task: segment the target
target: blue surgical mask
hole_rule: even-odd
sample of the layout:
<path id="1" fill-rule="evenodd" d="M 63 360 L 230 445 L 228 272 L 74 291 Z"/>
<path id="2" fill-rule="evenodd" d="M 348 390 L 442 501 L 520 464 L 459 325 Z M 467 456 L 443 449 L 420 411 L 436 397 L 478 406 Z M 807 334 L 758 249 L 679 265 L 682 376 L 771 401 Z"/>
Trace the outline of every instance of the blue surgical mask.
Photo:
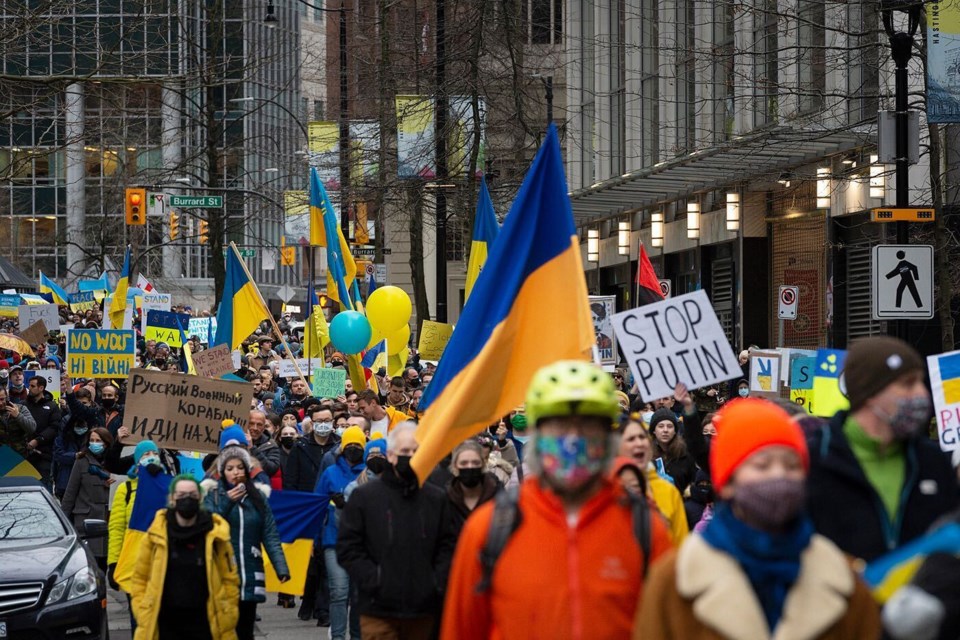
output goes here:
<path id="1" fill-rule="evenodd" d="M 140 465 L 146 467 L 152 464 L 160 465 L 160 460 L 158 456 L 153 455 L 141 458 Z"/>
<path id="2" fill-rule="evenodd" d="M 88 427 L 83 426 L 85 427 L 74 427 L 74 433 L 78 435 L 83 435 L 87 433 L 88 429 Z"/>
<path id="3" fill-rule="evenodd" d="M 738 393 L 741 398 L 745 398 L 749 396 L 749 389 L 747 388 L 738 388 Z"/>
<path id="4" fill-rule="evenodd" d="M 89 451 L 95 455 L 101 455 L 105 449 L 105 444 L 102 442 L 93 442 L 88 445 Z"/>
<path id="5" fill-rule="evenodd" d="M 514 432 L 513 436 L 515 440 L 516 440 L 522 444 L 526 444 L 530 439 L 530 435 L 524 435 Z"/>
<path id="6" fill-rule="evenodd" d="M 653 416 L 653 412 L 651 411 L 647 411 L 649 412 L 644 412 L 641 417 L 644 423 L 648 425 L 649 425 L 651 420 Z"/>
<path id="7" fill-rule="evenodd" d="M 335 432 L 338 437 L 342 437 L 346 429 L 346 428 L 341 426 L 336 428 Z"/>

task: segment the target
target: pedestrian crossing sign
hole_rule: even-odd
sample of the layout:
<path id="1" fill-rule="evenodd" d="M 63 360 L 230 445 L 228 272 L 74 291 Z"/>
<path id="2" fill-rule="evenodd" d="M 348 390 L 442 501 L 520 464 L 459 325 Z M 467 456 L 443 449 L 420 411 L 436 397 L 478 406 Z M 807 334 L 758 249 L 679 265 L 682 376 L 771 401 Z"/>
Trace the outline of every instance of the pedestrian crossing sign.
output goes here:
<path id="1" fill-rule="evenodd" d="M 874 245 L 872 255 L 872 282 L 873 318 L 877 320 L 904 319 L 931 319 L 934 314 L 933 246 L 929 245 Z"/>

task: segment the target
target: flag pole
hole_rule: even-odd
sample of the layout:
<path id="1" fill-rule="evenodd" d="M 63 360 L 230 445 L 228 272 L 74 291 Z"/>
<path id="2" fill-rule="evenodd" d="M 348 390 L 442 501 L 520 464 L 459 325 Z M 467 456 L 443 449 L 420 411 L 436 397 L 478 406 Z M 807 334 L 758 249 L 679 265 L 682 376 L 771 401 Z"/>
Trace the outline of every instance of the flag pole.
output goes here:
<path id="1" fill-rule="evenodd" d="M 305 320 L 310 320 L 312 326 L 308 327 L 305 322 L 305 342 L 307 347 L 308 367 L 312 375 L 313 368 L 312 361 L 312 350 L 311 339 L 315 333 L 316 319 L 313 315 L 315 312 L 311 296 L 307 301 L 308 307 Z M 316 295 L 315 286 L 315 250 L 313 245 L 307 245 L 307 255 L 309 256 L 308 275 L 309 280 L 308 291 L 312 292 L 314 296 Z"/>
<path id="2" fill-rule="evenodd" d="M 235 242 L 231 241 L 230 246 L 249 280 L 254 286 L 258 298 L 267 314 L 269 320 L 273 328 L 291 359 L 299 377 L 310 390 L 311 386 L 307 382 L 291 350 L 271 313 L 256 284 L 244 261 L 238 251 Z"/>
<path id="3" fill-rule="evenodd" d="M 637 308 L 639 304 L 640 277 L 642 266 L 642 254 L 643 244 L 642 239 L 639 239 L 638 264 L 637 274 L 635 278 L 635 297 L 633 305 L 633 308 Z"/>

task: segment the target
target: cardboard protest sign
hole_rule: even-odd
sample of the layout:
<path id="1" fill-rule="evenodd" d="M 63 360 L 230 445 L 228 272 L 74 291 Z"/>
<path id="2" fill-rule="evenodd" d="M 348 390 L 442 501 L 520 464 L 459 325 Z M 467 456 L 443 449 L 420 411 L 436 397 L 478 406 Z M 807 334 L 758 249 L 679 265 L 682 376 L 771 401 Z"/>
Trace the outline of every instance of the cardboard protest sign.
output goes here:
<path id="1" fill-rule="evenodd" d="M 37 345 L 43 343 L 46 339 L 48 335 L 48 330 L 43 320 L 39 320 L 20 332 L 20 337 L 26 341 L 29 345 Z"/>
<path id="2" fill-rule="evenodd" d="M 233 365 L 231 353 L 226 344 L 220 344 L 193 355 L 192 358 L 197 375 L 208 377 L 217 378 L 226 373 L 231 373 L 237 369 Z"/>
<path id="3" fill-rule="evenodd" d="M 231 419 L 241 426 L 246 424 L 253 396 L 252 386 L 248 384 L 181 374 L 134 369 L 128 377 L 123 426 L 130 430 L 130 437 L 124 440 L 124 444 L 134 444 L 144 439 L 151 439 L 161 448 L 194 451 L 218 452 L 223 419 Z"/>
<path id="4" fill-rule="evenodd" d="M 960 447 L 960 350 L 927 357 L 929 372 L 940 446 L 943 451 L 952 451 Z"/>
<path id="5" fill-rule="evenodd" d="M 775 398 L 779 396 L 781 358 L 780 353 L 774 352 L 752 351 L 750 355 L 750 395 L 769 398 Z"/>
<path id="6" fill-rule="evenodd" d="M 185 329 L 187 333 L 187 337 L 197 336 L 200 342 L 204 344 L 209 344 L 211 340 L 215 335 L 217 327 L 217 322 L 216 318 L 210 317 L 205 318 L 190 318 L 188 325 Z"/>
<path id="7" fill-rule="evenodd" d="M 20 305 L 18 309 L 19 325 L 21 332 L 40 320 L 43 321 L 46 327 L 54 327 L 59 325 L 60 321 L 58 307 L 54 304 L 44 304 L 42 305 Z"/>
<path id="8" fill-rule="evenodd" d="M 441 357 L 444 350 L 452 335 L 454 327 L 450 324 L 423 320 L 420 331 L 418 349 L 421 359 L 434 361 L 438 361 Z"/>
<path id="9" fill-rule="evenodd" d="M 0 296 L 0 317 L 7 317 L 14 318 L 18 317 L 21 300 L 21 296 L 14 294 L 4 294 Z"/>
<path id="10" fill-rule="evenodd" d="M 815 401 L 813 415 L 830 418 L 838 411 L 849 409 L 849 403 L 841 388 L 841 375 L 845 366 L 846 350 L 820 349 L 817 352 L 816 366 L 814 371 L 813 394 Z"/>
<path id="11" fill-rule="evenodd" d="M 692 390 L 727 380 L 741 375 L 741 369 L 705 292 L 700 290 L 617 314 L 612 317 L 612 324 L 621 349 L 628 361 L 642 399 L 647 401 L 672 395 L 677 382 L 683 382 Z"/>
<path id="12" fill-rule="evenodd" d="M 127 376 L 135 365 L 136 338 L 134 330 L 80 330 L 74 329 L 68 334 L 67 345 L 66 371 L 71 378 L 122 378 Z"/>
<path id="13" fill-rule="evenodd" d="M 315 368 L 312 376 L 313 396 L 320 398 L 335 398 L 344 394 L 345 389 L 346 371 L 341 368 Z"/>
<path id="14" fill-rule="evenodd" d="M 288 358 L 285 358 L 278 363 L 277 376 L 285 378 L 300 378 L 294 365 L 294 361 Z M 322 358 L 314 357 L 312 360 L 308 358 L 297 358 L 296 362 L 300 369 L 306 379 L 310 379 L 311 375 L 311 364 L 316 365 L 322 362 Z"/>
<path id="15" fill-rule="evenodd" d="M 141 309 L 141 333 L 146 334 L 148 314 L 151 310 L 170 312 L 172 303 L 172 294 L 146 293 L 142 296 Z M 187 323 L 182 327 L 187 330 Z"/>
<path id="16" fill-rule="evenodd" d="M 71 310 L 76 313 L 79 312 L 83 312 L 97 308 L 98 304 L 92 291 L 74 293 L 69 295 L 69 305 Z"/>
<path id="17" fill-rule="evenodd" d="M 146 329 L 144 333 L 145 340 L 153 340 L 166 343 L 172 348 L 180 348 L 183 344 L 181 328 L 186 329 L 189 322 L 189 315 L 156 310 L 151 310 L 146 313 Z"/>
<path id="18" fill-rule="evenodd" d="M 814 415 L 814 395 L 812 387 L 807 389 L 790 389 L 790 401 L 801 406 L 809 415 Z"/>
<path id="19" fill-rule="evenodd" d="M 598 363 L 602 365 L 616 365 L 618 357 L 616 337 L 611 320 L 615 311 L 616 296 L 589 296 L 589 300 L 595 335 Z"/>

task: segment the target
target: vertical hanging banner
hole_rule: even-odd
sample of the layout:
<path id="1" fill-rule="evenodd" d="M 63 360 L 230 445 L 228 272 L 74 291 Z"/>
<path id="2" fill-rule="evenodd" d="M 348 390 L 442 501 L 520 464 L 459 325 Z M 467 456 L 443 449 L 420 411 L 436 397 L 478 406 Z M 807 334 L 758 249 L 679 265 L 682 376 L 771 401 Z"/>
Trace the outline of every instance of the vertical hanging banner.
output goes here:
<path id="1" fill-rule="evenodd" d="M 435 109 L 434 100 L 425 96 L 403 95 L 396 97 L 398 178 L 416 178 L 433 179 L 436 175 L 436 160 L 434 134 Z"/>
<path id="2" fill-rule="evenodd" d="M 477 119 L 475 116 L 471 96 L 457 96 L 449 99 L 449 124 L 452 125 L 447 148 L 450 156 L 449 167 L 449 173 L 451 177 L 464 177 L 468 172 L 475 144 L 475 131 L 479 128 L 479 142 L 475 167 L 474 177 L 482 176 L 485 165 L 485 129 L 486 107 L 483 98 L 478 98 Z"/>
<path id="3" fill-rule="evenodd" d="M 308 193 L 304 190 L 292 190 L 284 192 L 284 235 L 287 245 L 305 245 L 309 243 L 310 223 Z"/>
<path id="4" fill-rule="evenodd" d="M 368 180 L 375 178 L 379 170 L 380 130 L 379 122 L 373 121 L 350 121 L 349 126 L 350 164 L 351 184 L 356 185 L 364 184 Z"/>
<path id="5" fill-rule="evenodd" d="M 308 122 L 308 149 L 310 166 L 316 168 L 319 176 L 326 189 L 331 190 L 340 190 L 340 135 L 338 122 Z"/>
<path id="6" fill-rule="evenodd" d="M 960 75 L 957 70 L 960 57 L 960 4 L 954 0 L 948 0 L 943 2 L 932 2 L 927 7 L 927 86 L 927 120 L 931 123 L 960 123 Z"/>

